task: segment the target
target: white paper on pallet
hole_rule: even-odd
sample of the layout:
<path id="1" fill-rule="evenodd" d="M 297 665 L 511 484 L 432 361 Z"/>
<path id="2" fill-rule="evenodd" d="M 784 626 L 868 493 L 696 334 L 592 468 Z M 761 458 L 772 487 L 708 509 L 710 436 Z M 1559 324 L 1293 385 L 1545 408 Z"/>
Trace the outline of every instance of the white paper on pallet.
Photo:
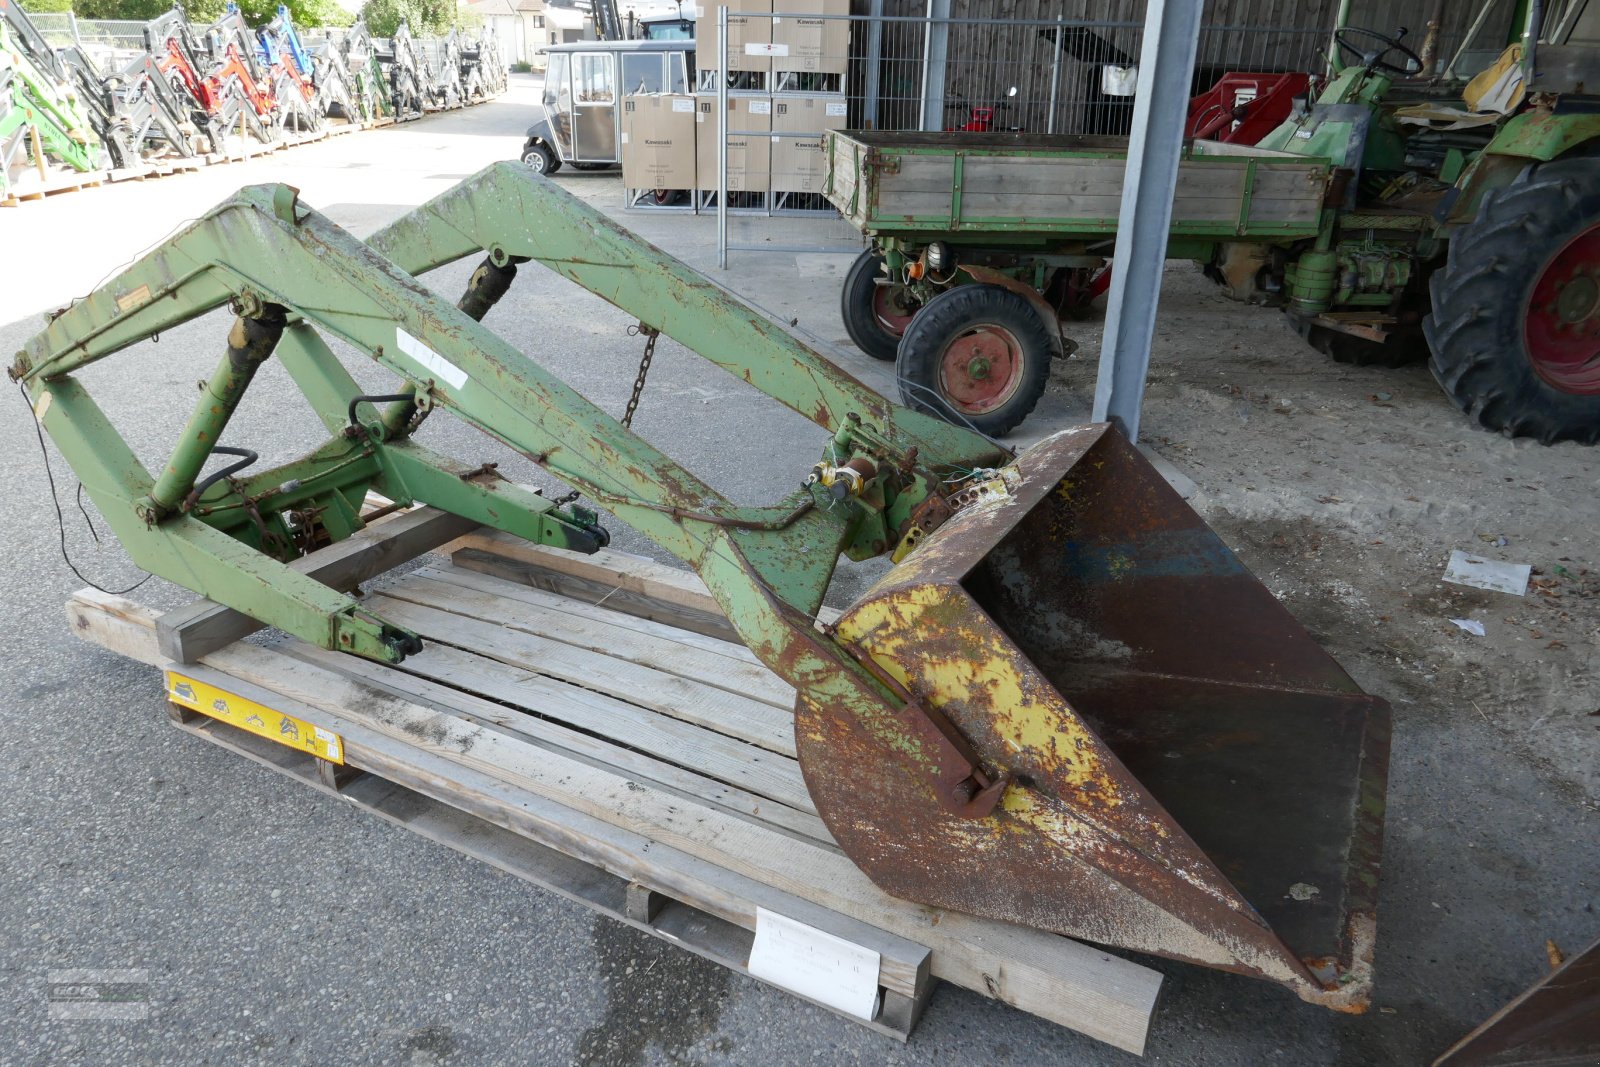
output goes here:
<path id="1" fill-rule="evenodd" d="M 878 952 L 758 906 L 755 938 L 747 969 L 754 976 L 845 1013 L 870 1021 L 876 1016 L 881 956 Z"/>

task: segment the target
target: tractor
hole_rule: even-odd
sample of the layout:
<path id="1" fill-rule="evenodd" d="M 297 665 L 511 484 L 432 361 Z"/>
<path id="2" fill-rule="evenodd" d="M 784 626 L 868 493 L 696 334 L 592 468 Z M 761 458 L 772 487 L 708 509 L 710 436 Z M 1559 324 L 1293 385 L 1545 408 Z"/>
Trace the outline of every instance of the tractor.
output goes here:
<path id="1" fill-rule="evenodd" d="M 1483 427 L 1548 443 L 1600 441 L 1600 4 L 1572 0 L 1541 17 L 1541 4 L 1530 4 L 1519 38 L 1473 79 L 1421 78 L 1425 65 L 1398 34 L 1340 26 L 1324 84 L 1254 147 L 1190 141 L 1180 173 L 1169 256 L 1197 260 L 1231 297 L 1281 308 L 1311 345 L 1344 363 L 1396 365 L 1425 358 L 1451 401 Z M 869 235 L 870 244 L 846 279 L 841 309 L 849 335 L 868 356 L 897 360 L 905 402 L 994 434 L 1007 432 L 1023 420 L 1043 392 L 1049 360 L 1073 347 L 1060 337 L 1060 319 L 1092 299 L 1116 227 L 1104 180 L 1074 169 L 1037 170 L 1051 164 L 1120 166 L 1125 140 L 994 134 L 957 135 L 935 149 L 916 141 L 923 134 L 831 134 L 829 199 Z M 934 151 L 951 161 L 949 211 L 895 212 L 903 161 Z M 1037 169 L 1023 187 L 1038 191 L 1036 202 L 983 215 L 974 183 L 982 159 Z M 1289 194 L 1260 176 L 1288 159 L 1317 164 L 1315 210 L 1270 214 Z M 1183 210 L 1232 167 L 1225 202 Z M 1029 303 L 1041 312 L 1042 329 L 1024 316 Z M 926 159 L 915 181 L 929 182 Z"/>

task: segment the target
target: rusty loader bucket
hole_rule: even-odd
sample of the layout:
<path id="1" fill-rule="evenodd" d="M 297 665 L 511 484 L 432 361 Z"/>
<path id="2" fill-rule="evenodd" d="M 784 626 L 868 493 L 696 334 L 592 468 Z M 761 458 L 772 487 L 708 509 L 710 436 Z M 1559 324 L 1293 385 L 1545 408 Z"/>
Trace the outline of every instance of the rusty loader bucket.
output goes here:
<path id="1" fill-rule="evenodd" d="M 1101 425 L 1058 434 L 966 493 L 965 505 L 838 620 L 835 633 L 967 740 L 992 780 L 1006 780 L 991 814 L 980 819 L 935 801 L 892 760 L 878 758 L 850 720 L 800 702 L 797 733 L 809 788 L 842 847 L 888 892 L 929 904 L 992 915 L 1078 937 L 1278 981 L 1315 1003 L 1358 1012 L 1368 996 L 1390 719 L 1387 702 L 1365 694 L 1122 436 Z"/>

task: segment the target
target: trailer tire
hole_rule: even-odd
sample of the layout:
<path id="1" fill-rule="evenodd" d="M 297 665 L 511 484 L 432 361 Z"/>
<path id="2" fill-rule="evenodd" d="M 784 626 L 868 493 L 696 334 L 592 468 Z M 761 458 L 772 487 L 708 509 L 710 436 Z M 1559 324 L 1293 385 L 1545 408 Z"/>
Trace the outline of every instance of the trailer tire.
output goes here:
<path id="1" fill-rule="evenodd" d="M 1477 219 L 1451 241 L 1447 263 L 1431 280 L 1433 312 L 1423 324 L 1432 352 L 1430 371 L 1455 404 L 1483 427 L 1514 437 L 1530 436 L 1547 445 L 1570 439 L 1587 445 L 1600 441 L 1600 160 L 1584 155 L 1528 167 L 1512 184 L 1484 195 Z"/>
<path id="2" fill-rule="evenodd" d="M 1023 422 L 1036 405 L 1046 387 L 1051 361 L 1064 353 L 1058 332 L 1053 336 L 1032 304 L 1016 293 L 995 284 L 960 285 L 935 297 L 915 316 L 900 343 L 897 368 L 900 396 L 908 406 L 991 436 L 1002 436 Z"/>
<path id="3" fill-rule="evenodd" d="M 895 315 L 884 303 L 885 295 L 877 281 L 883 276 L 883 257 L 869 248 L 855 260 L 847 273 L 841 292 L 841 316 L 849 337 L 864 354 L 881 361 L 892 361 L 896 359 L 901 338 L 916 312 L 908 316 Z"/>

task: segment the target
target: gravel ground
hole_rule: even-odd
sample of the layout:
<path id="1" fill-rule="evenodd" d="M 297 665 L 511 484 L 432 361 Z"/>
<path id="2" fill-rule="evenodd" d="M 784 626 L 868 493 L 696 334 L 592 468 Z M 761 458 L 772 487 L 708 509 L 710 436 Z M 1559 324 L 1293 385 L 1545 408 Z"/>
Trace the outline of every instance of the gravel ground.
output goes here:
<path id="1" fill-rule="evenodd" d="M 941 988 L 911 1043 L 903 1047 L 382 823 L 167 728 L 154 672 L 69 638 L 60 605 L 81 582 L 64 567 L 32 425 L 14 397 L 0 415 L 6 509 L 0 513 L 0 631 L 8 635 L 0 755 L 0 1063 L 770 1064 L 1127 1063 L 1131 1057 L 962 990 Z M 1161 1064 L 1408 1064 L 1426 1061 L 1542 972 L 1546 938 L 1574 950 L 1600 933 L 1600 726 L 1597 453 L 1567 445 L 1547 449 L 1472 431 L 1420 370 L 1382 371 L 1337 366 L 1304 349 L 1275 313 L 1228 304 L 1190 267 L 1169 269 L 1144 424 L 1146 443 L 1197 485 L 1192 502 L 1365 687 L 1393 701 L 1396 719 L 1373 1012 L 1337 1017 L 1262 983 L 1152 960 L 1168 976 L 1146 1059 Z M 514 155 L 536 99 L 532 82 L 522 78 L 496 103 L 182 177 L 73 193 L 0 213 L 0 351 L 13 352 L 39 326 L 38 312 L 88 290 L 111 269 L 243 183 L 286 180 L 334 220 L 362 234 L 489 162 Z M 814 461 L 820 432 L 663 341 L 637 428 L 739 501 L 767 501 Z M 622 315 L 543 271 L 529 271 L 487 322 L 608 410 L 621 410 L 639 354 Z M 84 379 L 146 458 L 171 444 L 194 386 L 219 357 L 226 324 L 213 316 L 88 370 Z M 715 274 L 882 389 L 887 372 L 848 348 L 834 306 L 847 255 L 802 256 L 737 252 L 731 271 Z M 64 1022 L 47 1017 L 46 973 L 70 967 L 134 967 L 149 971 L 150 1015 L 139 1022 Z M 280 369 L 269 364 L 229 433 L 275 460 L 308 448 L 321 434 Z M 1092 388 L 1099 324 L 1080 324 L 1080 356 L 1061 364 L 1024 440 L 1084 418 Z M 1439 575 L 1455 547 L 1537 567 L 1525 598 L 1444 585 Z M 96 545 L 73 507 L 69 471 L 55 465 L 71 554 L 87 577 L 116 589 L 138 577 L 113 544 Z M 705 218 L 627 215 L 626 223 L 705 271 L 715 268 L 713 221 Z M 434 420 L 427 443 L 533 482 L 538 474 L 468 429 Z M 837 224 L 738 221 L 735 240 L 855 246 Z M 561 172 L 562 185 L 610 211 L 621 207 L 615 176 Z M 163 607 L 184 602 L 183 591 L 153 579 L 136 596 Z M 468 268 L 457 266 L 428 279 L 453 298 Z M 849 597 L 872 572 L 847 568 L 839 592 Z M 621 530 L 619 548 L 649 553 L 649 544 Z M 1450 618 L 1482 621 L 1484 638 L 1459 630 Z"/>

